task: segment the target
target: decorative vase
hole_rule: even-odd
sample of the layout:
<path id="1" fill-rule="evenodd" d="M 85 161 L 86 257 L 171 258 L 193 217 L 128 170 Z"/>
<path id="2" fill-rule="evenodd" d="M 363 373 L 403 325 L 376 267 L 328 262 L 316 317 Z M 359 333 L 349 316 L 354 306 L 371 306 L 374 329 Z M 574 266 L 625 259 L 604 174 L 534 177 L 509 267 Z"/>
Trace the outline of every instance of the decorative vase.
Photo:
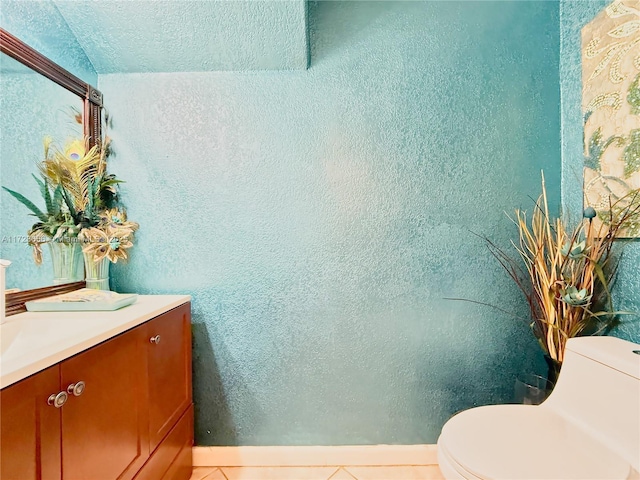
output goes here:
<path id="1" fill-rule="evenodd" d="M 554 387 L 557 382 L 561 367 L 561 363 L 550 357 L 550 356 L 545 353 L 544 358 L 548 368 L 547 379 L 550 383 L 551 382 Z"/>
<path id="2" fill-rule="evenodd" d="M 529 405 L 538 405 L 545 401 L 551 392 L 554 386 L 554 384 L 544 377 L 539 375 L 531 374 L 527 374 L 516 379 L 514 393 L 515 391 L 515 403 Z"/>
<path id="3" fill-rule="evenodd" d="M 561 364 L 546 354 L 543 355 L 548 368 L 546 377 L 533 374 L 524 375 L 516 379 L 515 386 L 515 402 L 521 404 L 538 405 L 545 401 L 547 397 L 551 394 L 557 382 L 560 370 Z"/>
<path id="4" fill-rule="evenodd" d="M 84 277 L 84 264 L 83 255 L 80 243 L 75 242 L 71 243 L 57 242 L 53 241 L 48 243 L 51 254 L 53 266 L 53 284 L 56 285 L 81 281 Z"/>
<path id="5" fill-rule="evenodd" d="M 84 254 L 86 278 L 85 279 L 87 288 L 103 290 L 110 290 L 109 285 L 109 270 L 110 260 L 106 257 L 99 261 L 95 262 L 92 255 L 88 254 Z"/>

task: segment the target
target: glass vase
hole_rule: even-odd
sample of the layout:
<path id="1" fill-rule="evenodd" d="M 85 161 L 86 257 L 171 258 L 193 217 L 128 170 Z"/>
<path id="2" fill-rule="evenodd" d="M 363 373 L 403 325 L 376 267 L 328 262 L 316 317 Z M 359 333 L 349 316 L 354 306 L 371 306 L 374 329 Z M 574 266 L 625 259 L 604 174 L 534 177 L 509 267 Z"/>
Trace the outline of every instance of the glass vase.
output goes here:
<path id="1" fill-rule="evenodd" d="M 553 389 L 555 384 L 548 379 L 540 375 L 528 374 L 516 379 L 515 386 L 515 403 L 529 405 L 538 405 L 545 401 Z"/>
<path id="2" fill-rule="evenodd" d="M 109 285 L 109 270 L 110 260 L 106 257 L 99 261 L 95 262 L 92 255 L 88 254 L 84 254 L 86 278 L 85 277 L 86 284 L 86 288 L 104 290 L 110 290 Z"/>
<path id="3" fill-rule="evenodd" d="M 53 267 L 53 284 L 58 285 L 68 283 L 81 281 L 84 277 L 84 264 L 83 255 L 80 243 L 75 242 L 73 243 L 55 242 L 53 241 L 48 243 L 50 249 Z"/>
<path id="4" fill-rule="evenodd" d="M 548 368 L 547 378 L 554 386 L 557 382 L 561 367 L 561 363 L 560 363 L 546 354 L 544 354 L 544 358 Z"/>

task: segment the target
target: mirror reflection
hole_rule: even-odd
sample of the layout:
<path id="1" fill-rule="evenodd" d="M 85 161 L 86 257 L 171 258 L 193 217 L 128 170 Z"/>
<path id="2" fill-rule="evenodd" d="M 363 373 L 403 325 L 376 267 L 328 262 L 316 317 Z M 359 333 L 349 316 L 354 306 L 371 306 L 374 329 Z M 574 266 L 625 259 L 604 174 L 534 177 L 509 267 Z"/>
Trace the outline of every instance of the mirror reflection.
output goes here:
<path id="1" fill-rule="evenodd" d="M 81 138 L 83 134 L 82 120 L 83 102 L 81 98 L 1 52 L 0 57 L 0 184 L 20 193 L 40 207 L 44 208 L 44 202 L 37 183 L 32 176 L 38 173 L 37 165 L 44 157 L 43 139 L 49 135 L 59 144 L 64 145 L 70 138 Z M 50 254 L 46 246 L 43 250 L 45 258 L 39 267 L 33 262 L 32 249 L 27 242 L 27 232 L 37 220 L 30 211 L 3 190 L 0 194 L 1 207 L 0 212 L 1 237 L 0 242 L 0 257 L 20 265 L 20 269 L 9 267 L 6 271 L 6 288 L 32 289 L 51 285 L 53 276 Z"/>

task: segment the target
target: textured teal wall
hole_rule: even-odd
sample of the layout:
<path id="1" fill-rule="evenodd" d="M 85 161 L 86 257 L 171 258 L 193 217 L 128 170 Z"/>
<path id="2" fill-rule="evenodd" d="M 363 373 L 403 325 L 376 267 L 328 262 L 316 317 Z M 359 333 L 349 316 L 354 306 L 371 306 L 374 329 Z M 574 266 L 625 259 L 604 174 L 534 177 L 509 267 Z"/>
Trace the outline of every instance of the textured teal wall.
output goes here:
<path id="1" fill-rule="evenodd" d="M 497 303 L 514 312 L 524 306 L 515 289 L 470 230 L 489 235 L 504 246 L 516 231 L 502 212 L 529 205 L 539 190 L 539 171 L 545 169 L 554 206 L 560 199 L 559 81 L 558 76 L 559 29 L 558 4 L 551 2 L 322 2 L 310 8 L 312 61 L 309 71 L 275 72 L 101 75 L 99 84 L 114 118 L 112 171 L 128 181 L 122 190 L 131 218 L 142 223 L 130 265 L 115 265 L 113 283 L 119 291 L 193 294 L 194 374 L 197 443 L 204 445 L 433 443 L 451 413 L 469 406 L 510 400 L 516 374 L 542 368 L 541 354 L 526 325 L 478 305 L 442 300 L 451 295 Z"/>
<path id="2" fill-rule="evenodd" d="M 224 70 L 271 70 L 306 69 L 308 65 L 308 52 L 306 10 L 306 0 L 215 0 L 181 1 L 173 0 L 85 1 L 53 0 L 81 44 L 98 73 L 173 72 L 185 72 Z"/>
<path id="3" fill-rule="evenodd" d="M 610 2 L 601 0 L 585 1 L 561 0 L 560 6 L 561 50 L 560 61 L 562 133 L 562 201 L 565 208 L 571 213 L 581 212 L 582 208 L 583 128 L 581 106 L 582 95 L 581 64 L 581 28 L 593 19 Z M 640 243 L 635 241 L 626 248 L 616 284 L 613 292 L 616 308 L 627 311 L 640 312 Z M 611 334 L 640 343 L 640 318 L 636 316 L 624 316 L 624 322 Z"/>
<path id="4" fill-rule="evenodd" d="M 97 73 L 67 23 L 51 0 L 0 0 L 0 26 L 78 77 L 91 85 L 97 85 Z"/>

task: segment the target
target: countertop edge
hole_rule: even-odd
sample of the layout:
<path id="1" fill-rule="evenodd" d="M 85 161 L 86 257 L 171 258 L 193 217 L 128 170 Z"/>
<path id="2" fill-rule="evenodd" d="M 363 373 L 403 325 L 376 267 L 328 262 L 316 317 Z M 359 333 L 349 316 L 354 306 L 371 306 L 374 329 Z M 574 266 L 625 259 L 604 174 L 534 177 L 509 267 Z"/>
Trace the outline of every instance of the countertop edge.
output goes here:
<path id="1" fill-rule="evenodd" d="M 129 321 L 117 325 L 112 328 L 100 331 L 99 333 L 90 336 L 62 349 L 51 355 L 36 360 L 32 363 L 19 368 L 6 374 L 2 374 L 2 368 L 0 365 L 0 389 L 3 389 L 21 381 L 32 375 L 37 373 L 80 353 L 144 323 L 168 311 L 192 301 L 191 295 L 170 295 L 176 298 L 157 307 L 145 312 Z M 23 314 L 19 314 L 11 321 L 20 321 L 19 315 L 28 315 L 29 312 Z M 144 295 L 144 297 L 152 297 L 156 295 Z M 121 310 L 117 310 L 112 313 L 116 314 Z M 42 314 L 47 312 L 37 312 Z"/>

